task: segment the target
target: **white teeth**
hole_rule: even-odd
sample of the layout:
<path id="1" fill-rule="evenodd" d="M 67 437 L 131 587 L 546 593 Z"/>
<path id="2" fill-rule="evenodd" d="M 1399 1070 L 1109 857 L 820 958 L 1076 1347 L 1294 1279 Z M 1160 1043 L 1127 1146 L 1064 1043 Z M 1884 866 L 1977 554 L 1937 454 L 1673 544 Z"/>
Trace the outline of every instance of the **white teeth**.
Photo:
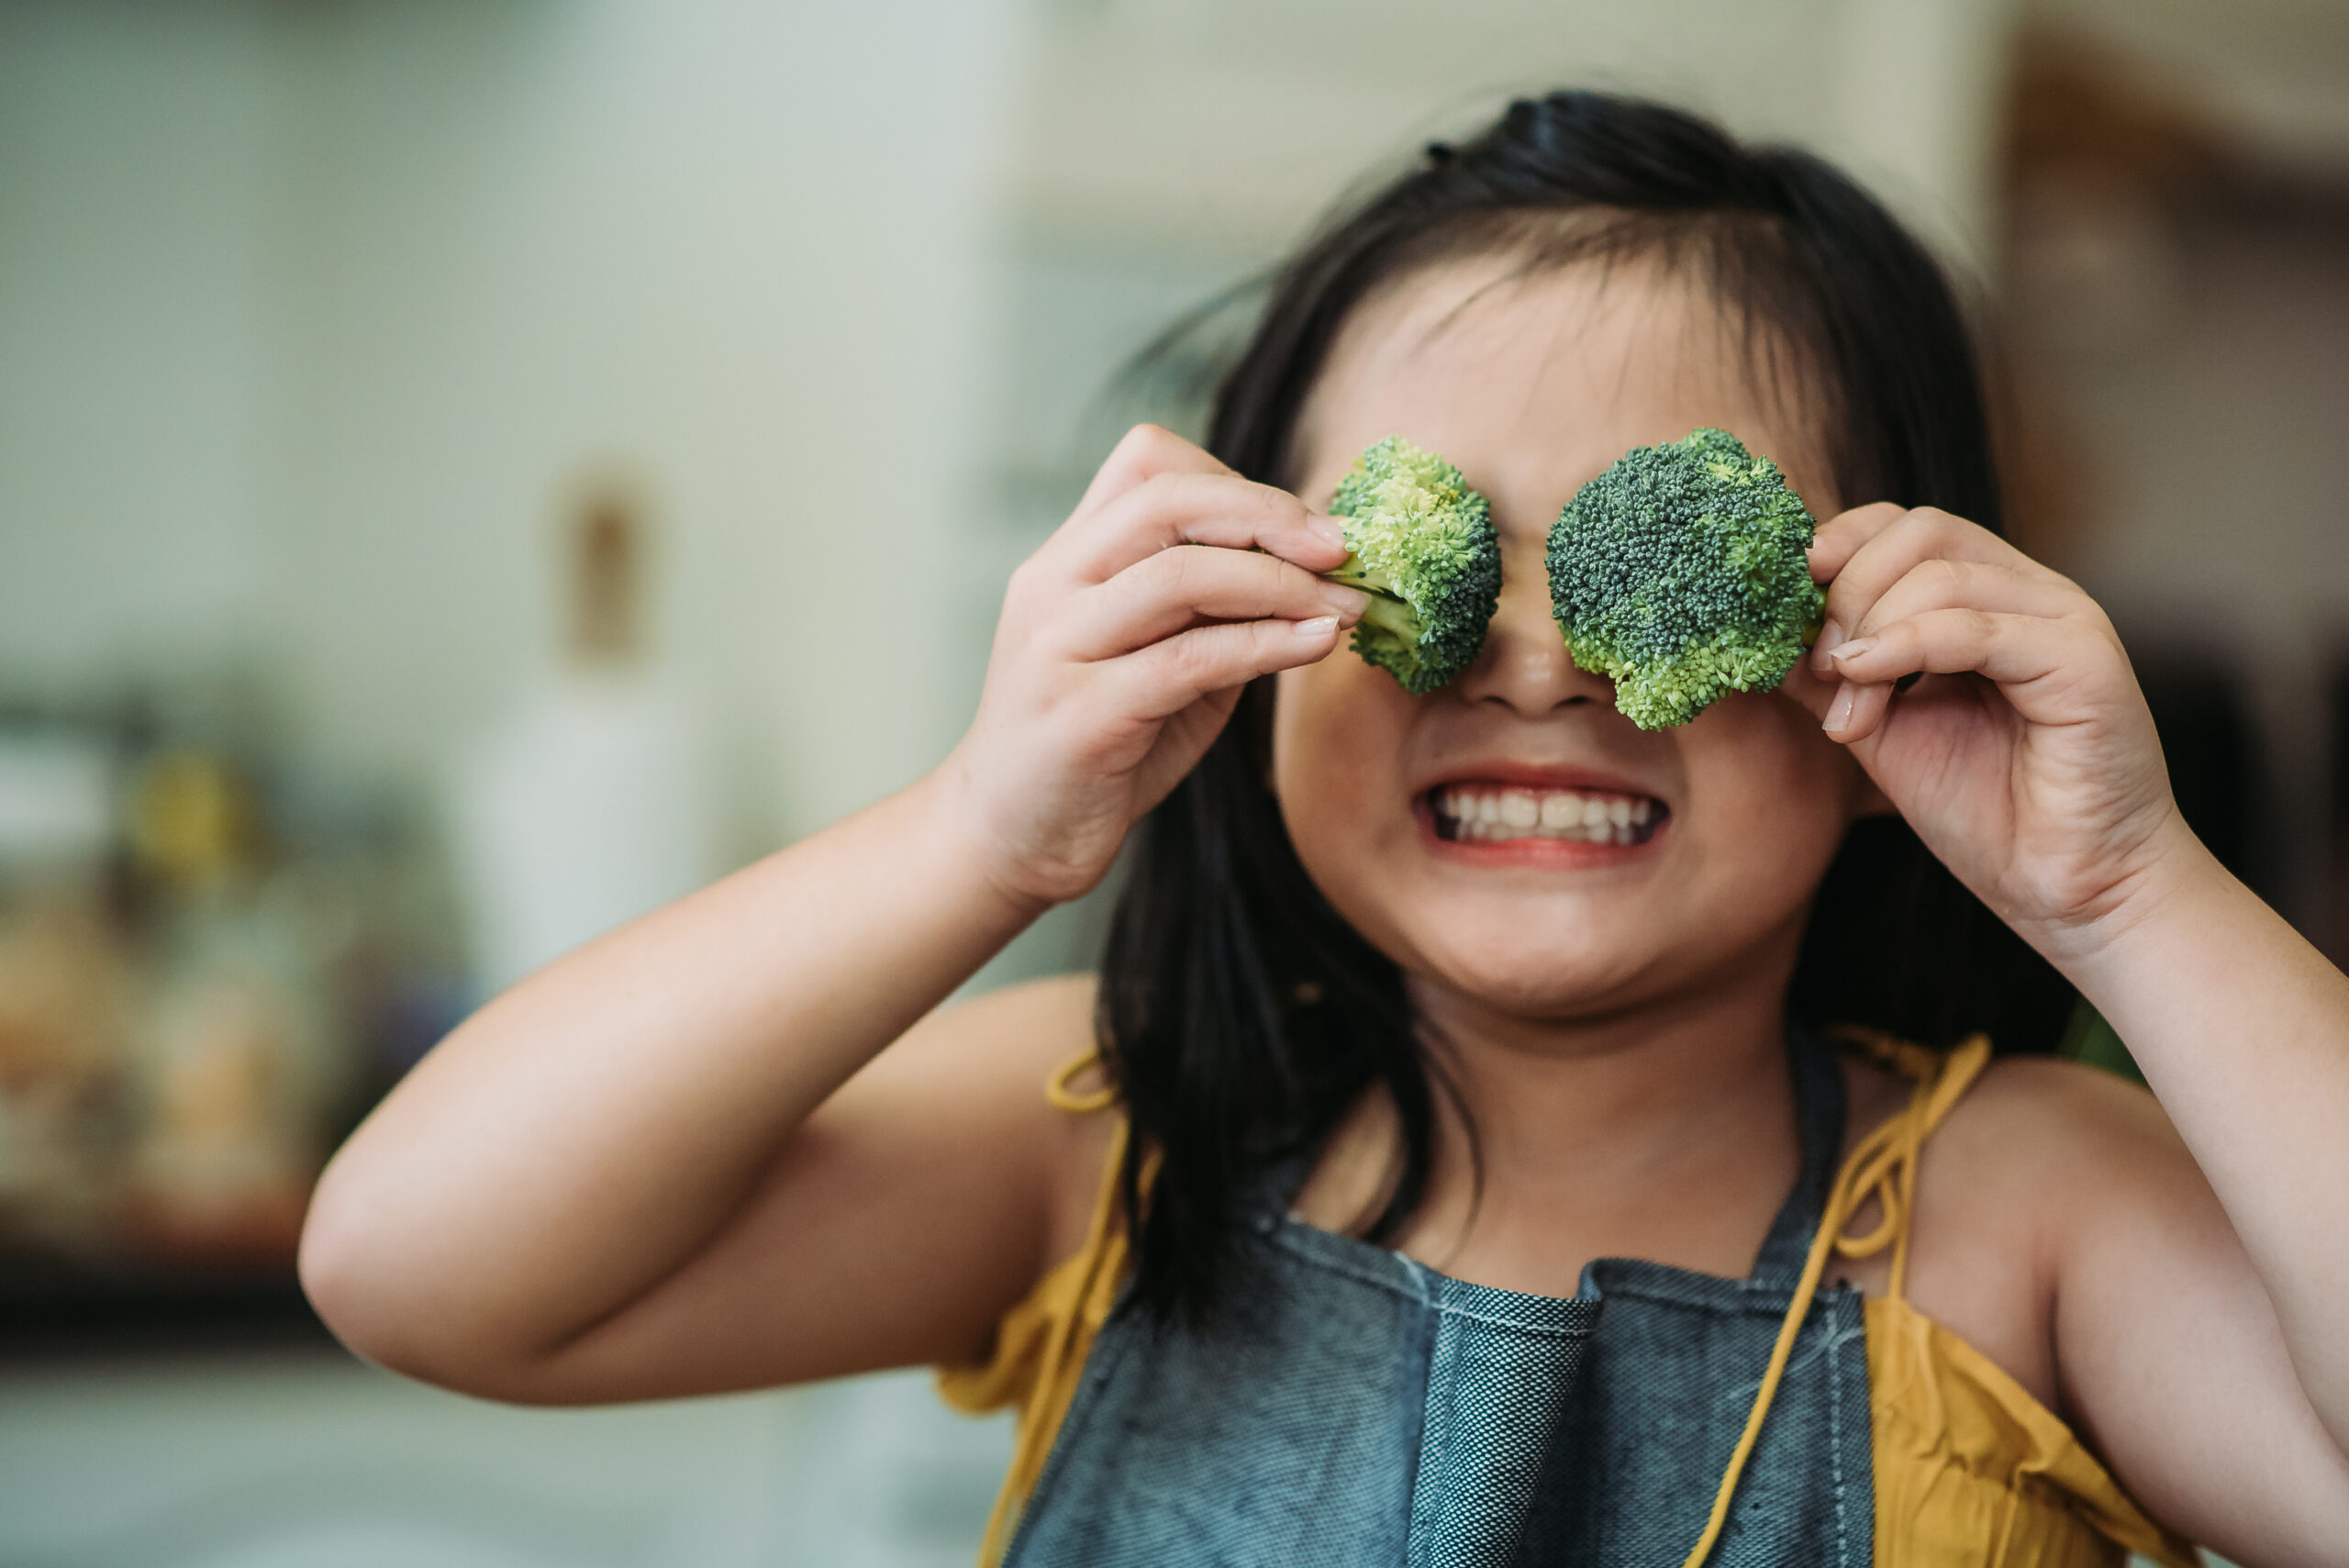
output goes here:
<path id="1" fill-rule="evenodd" d="M 1646 827 L 1656 817 L 1656 802 L 1647 797 L 1562 791 L 1532 791 L 1522 788 L 1487 789 L 1456 786 L 1440 791 L 1433 801 L 1436 810 L 1453 824 L 1454 837 L 1472 841 L 1498 842 L 1533 837 L 1628 845 L 1644 839 Z"/>

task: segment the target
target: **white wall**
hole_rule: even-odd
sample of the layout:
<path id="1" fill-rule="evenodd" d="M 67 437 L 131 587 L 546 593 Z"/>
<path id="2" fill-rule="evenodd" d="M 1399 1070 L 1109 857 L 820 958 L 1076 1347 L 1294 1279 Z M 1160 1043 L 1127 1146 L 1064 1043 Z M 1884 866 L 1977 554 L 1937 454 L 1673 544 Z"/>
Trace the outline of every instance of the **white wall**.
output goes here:
<path id="1" fill-rule="evenodd" d="M 110 663 L 220 645 L 257 601 L 266 313 L 262 281 L 271 83 L 259 7 L 251 6 L 0 6 L 0 673 L 51 681 Z"/>
<path id="2" fill-rule="evenodd" d="M 810 827 L 911 775 L 952 733 L 936 699 L 937 554 L 970 470 L 983 209 L 1001 70 L 1011 44 L 1002 6 L 775 6 L 732 0 L 345 8 L 301 40 L 297 193 L 283 225 L 303 276 L 273 586 L 328 732 L 348 747 L 405 757 L 453 725 L 486 720 L 515 665 L 554 641 L 546 529 L 567 485 L 599 469 L 638 475 L 660 531 L 658 640 L 733 724 L 765 739 L 786 822 Z"/>
<path id="3" fill-rule="evenodd" d="M 714 705 L 770 829 L 810 827 L 911 775 L 952 737 L 938 680 L 938 557 L 970 476 L 983 224 L 1015 26 L 1010 4 L 771 6 L 738 0 L 264 5 L 197 0 L 176 6 L 28 5 L 0 13 L 0 658 L 15 684 L 72 683 L 233 647 L 264 657 L 291 692 L 306 740 L 336 762 L 422 776 L 513 700 L 554 645 L 552 528 L 570 493 L 597 474 L 627 474 L 649 495 L 657 529 L 658 641 L 679 674 Z"/>
<path id="4" fill-rule="evenodd" d="M 1473 128 L 1511 95 L 1573 84 L 1656 95 L 1714 116 L 1742 135 L 1798 139 L 1844 161 L 1936 239 L 1965 259 L 1979 256 L 1987 211 L 1992 107 L 2010 6 L 2007 0 L 1460 0 L 1436 6 L 1411 0 L 1104 0 L 1060 8 L 1035 51 L 1018 104 L 1017 197 L 1022 209 L 1067 227 L 1109 227 L 1254 256 L 1283 243 L 1374 163 L 1412 154 L 1425 139 Z"/>

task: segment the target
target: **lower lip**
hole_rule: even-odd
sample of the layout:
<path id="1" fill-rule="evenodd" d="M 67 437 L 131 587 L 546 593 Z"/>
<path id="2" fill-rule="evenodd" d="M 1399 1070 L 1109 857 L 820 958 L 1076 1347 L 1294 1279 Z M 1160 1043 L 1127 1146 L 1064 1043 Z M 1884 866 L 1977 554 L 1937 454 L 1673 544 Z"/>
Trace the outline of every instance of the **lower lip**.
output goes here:
<path id="1" fill-rule="evenodd" d="M 1670 830 L 1671 820 L 1668 815 L 1644 841 L 1632 844 L 1599 843 L 1585 840 L 1529 837 L 1501 841 L 1447 840 L 1438 834 L 1431 801 L 1423 794 L 1413 806 L 1421 841 L 1440 857 L 1471 866 L 1545 868 L 1560 870 L 1598 868 L 1631 862 L 1652 853 Z"/>

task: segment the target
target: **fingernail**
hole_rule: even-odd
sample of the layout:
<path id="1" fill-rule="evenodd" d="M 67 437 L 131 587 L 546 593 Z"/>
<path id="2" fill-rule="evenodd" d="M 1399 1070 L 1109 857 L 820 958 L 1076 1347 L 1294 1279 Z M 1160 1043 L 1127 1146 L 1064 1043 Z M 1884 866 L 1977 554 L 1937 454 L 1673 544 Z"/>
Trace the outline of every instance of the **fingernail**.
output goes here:
<path id="1" fill-rule="evenodd" d="M 1855 686 L 1846 683 L 1839 690 L 1831 701 L 1823 722 L 1823 729 L 1830 733 L 1840 733 L 1849 727 L 1855 698 Z"/>
<path id="2" fill-rule="evenodd" d="M 1338 612 L 1340 617 L 1348 620 L 1359 619 L 1368 606 L 1369 595 L 1364 591 L 1336 583 L 1324 582 L 1320 585 L 1320 594 L 1327 605 Z"/>
<path id="3" fill-rule="evenodd" d="M 1843 633 L 1839 622 L 1830 619 L 1822 624 L 1815 640 L 1811 661 L 1813 668 L 1822 672 L 1831 668 L 1830 656 L 1832 651 L 1842 639 Z"/>
<path id="4" fill-rule="evenodd" d="M 1332 635 L 1338 628 L 1338 618 L 1334 617 L 1319 617 L 1294 623 L 1297 635 L 1304 639 L 1319 639 Z"/>
<path id="5" fill-rule="evenodd" d="M 1307 526 L 1310 531 L 1329 544 L 1341 548 L 1345 548 L 1345 539 L 1342 528 L 1338 520 L 1330 517 L 1316 514 L 1308 516 Z"/>
<path id="6" fill-rule="evenodd" d="M 1874 637 L 1864 637 L 1842 643 L 1831 651 L 1831 658 L 1839 662 L 1865 655 L 1877 645 L 1878 639 Z"/>

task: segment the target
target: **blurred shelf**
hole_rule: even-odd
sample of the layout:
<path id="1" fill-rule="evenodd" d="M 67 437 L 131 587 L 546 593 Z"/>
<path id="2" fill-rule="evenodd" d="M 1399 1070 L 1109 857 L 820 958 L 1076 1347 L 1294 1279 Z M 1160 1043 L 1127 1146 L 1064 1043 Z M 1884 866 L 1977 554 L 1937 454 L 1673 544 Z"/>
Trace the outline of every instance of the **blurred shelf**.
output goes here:
<path id="1" fill-rule="evenodd" d="M 306 1348 L 339 1351 L 338 1343 L 309 1307 L 290 1267 L 91 1262 L 19 1254 L 0 1257 L 0 1362 L 197 1351 Z"/>

